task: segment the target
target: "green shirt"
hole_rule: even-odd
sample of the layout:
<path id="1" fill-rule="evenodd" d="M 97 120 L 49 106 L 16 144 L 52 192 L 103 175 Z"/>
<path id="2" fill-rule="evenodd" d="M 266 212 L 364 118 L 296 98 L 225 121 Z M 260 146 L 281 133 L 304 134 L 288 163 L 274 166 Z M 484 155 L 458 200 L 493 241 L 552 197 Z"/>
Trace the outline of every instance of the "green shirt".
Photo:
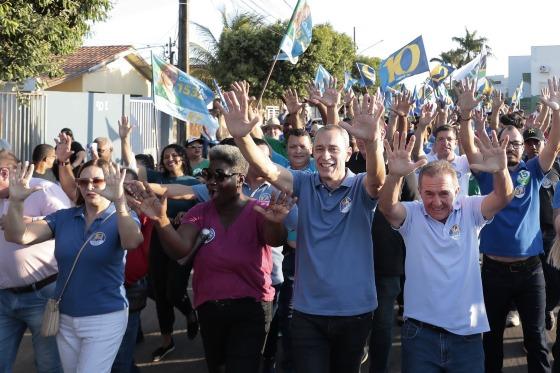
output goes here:
<path id="1" fill-rule="evenodd" d="M 275 152 L 287 158 L 287 154 L 285 141 L 278 140 L 268 137 L 264 137 L 265 140 L 271 147 Z"/>

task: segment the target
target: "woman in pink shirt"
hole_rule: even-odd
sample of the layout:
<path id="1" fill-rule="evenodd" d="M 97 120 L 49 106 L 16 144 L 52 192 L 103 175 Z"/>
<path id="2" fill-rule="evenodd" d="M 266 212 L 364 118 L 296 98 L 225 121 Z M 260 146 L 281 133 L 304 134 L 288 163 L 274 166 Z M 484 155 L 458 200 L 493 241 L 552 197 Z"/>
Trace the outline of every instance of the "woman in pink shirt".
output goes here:
<path id="1" fill-rule="evenodd" d="M 193 281 L 194 305 L 198 312 L 207 363 L 210 373 L 223 372 L 224 366 L 228 372 L 258 372 L 260 357 L 271 317 L 271 302 L 275 293 L 271 283 L 272 260 L 270 246 L 280 246 L 284 244 L 287 235 L 283 222 L 293 204 L 284 194 L 272 199 L 269 205 L 263 208 L 254 200 L 243 195 L 242 188 L 249 165 L 235 146 L 219 145 L 210 150 L 210 167 L 204 171 L 211 200 L 196 206 L 187 212 L 177 232 L 166 216 L 166 201 L 159 199 L 149 190 L 140 197 L 142 211 L 153 219 L 168 255 L 174 258 L 187 257 L 195 248 L 200 231 L 205 227 L 210 233 L 195 257 L 193 265 L 194 272 Z"/>

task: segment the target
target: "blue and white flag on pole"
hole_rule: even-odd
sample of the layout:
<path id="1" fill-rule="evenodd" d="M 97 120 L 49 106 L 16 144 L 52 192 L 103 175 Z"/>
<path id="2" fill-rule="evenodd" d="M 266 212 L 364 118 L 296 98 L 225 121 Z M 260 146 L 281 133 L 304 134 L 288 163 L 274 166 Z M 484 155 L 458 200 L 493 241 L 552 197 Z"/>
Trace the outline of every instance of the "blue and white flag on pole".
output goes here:
<path id="1" fill-rule="evenodd" d="M 360 63 L 356 63 L 357 68 L 360 74 L 360 78 L 359 82 L 362 87 L 367 87 L 375 85 L 376 77 L 375 69 L 372 67 L 366 64 Z"/>
<path id="2" fill-rule="evenodd" d="M 316 72 L 314 83 L 321 93 L 322 95 L 324 92 L 326 87 L 332 78 L 332 75 L 321 65 L 319 65 Z"/>
<path id="3" fill-rule="evenodd" d="M 380 85 L 384 90 L 387 86 L 392 87 L 402 80 L 411 76 L 419 74 L 430 70 L 423 42 L 422 35 L 415 39 L 403 47 L 392 54 L 379 65 L 379 75 Z"/>
<path id="4" fill-rule="evenodd" d="M 298 0 L 287 29 L 286 33 L 283 38 L 280 47 L 281 50 L 293 65 L 297 63 L 297 57 L 303 54 L 311 42 L 312 36 L 312 28 L 313 26 L 310 8 L 306 0 Z"/>
<path id="5" fill-rule="evenodd" d="M 152 55 L 152 71 L 153 93 L 153 100 L 155 108 L 176 118 L 194 124 L 200 124 L 205 126 L 211 130 L 216 130 L 219 126 L 215 119 L 212 118 L 208 111 L 208 105 L 214 100 L 214 92 L 202 82 L 171 65 Z"/>
<path id="6" fill-rule="evenodd" d="M 357 83 L 358 81 L 358 79 L 354 79 L 351 75 L 351 73 L 347 71 L 345 71 L 344 76 L 344 90 L 345 92 L 349 92 L 352 89 L 353 85 Z"/>

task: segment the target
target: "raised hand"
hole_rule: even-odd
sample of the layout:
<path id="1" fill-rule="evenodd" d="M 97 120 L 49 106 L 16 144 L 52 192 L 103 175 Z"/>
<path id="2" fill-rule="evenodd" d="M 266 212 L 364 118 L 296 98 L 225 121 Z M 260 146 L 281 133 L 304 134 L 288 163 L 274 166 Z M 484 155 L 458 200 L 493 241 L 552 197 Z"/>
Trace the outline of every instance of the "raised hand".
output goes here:
<path id="1" fill-rule="evenodd" d="M 70 150 L 72 141 L 71 137 L 61 132 L 58 137 L 59 138 L 54 138 L 56 145 L 55 153 L 57 158 L 57 161 L 62 162 L 66 162 L 71 156 L 74 152 Z"/>
<path id="2" fill-rule="evenodd" d="M 406 91 L 402 94 L 396 94 L 393 103 L 392 110 L 398 115 L 402 117 L 407 117 L 410 110 L 414 101 L 411 97 L 410 92 Z"/>
<path id="3" fill-rule="evenodd" d="M 124 181 L 126 174 L 126 169 L 121 170 L 119 165 L 109 164 L 108 168 L 103 170 L 105 182 L 105 189 L 95 188 L 92 191 L 107 199 L 112 202 L 125 202 L 124 189 Z"/>
<path id="4" fill-rule="evenodd" d="M 284 93 L 282 97 L 283 100 L 286 105 L 288 111 L 291 115 L 295 114 L 299 114 L 303 108 L 303 103 L 299 101 L 297 91 L 294 89 L 287 89 Z"/>
<path id="5" fill-rule="evenodd" d="M 144 182 L 144 189 L 139 194 L 135 196 L 132 206 L 140 211 L 145 215 L 152 220 L 159 222 L 165 221 L 167 218 L 167 193 L 160 197 L 157 196 L 150 187 L 148 183 Z"/>
<path id="6" fill-rule="evenodd" d="M 129 135 L 131 131 L 132 127 L 129 122 L 128 117 L 123 115 L 118 123 L 119 131 L 119 135 L 120 139 L 126 139 Z"/>
<path id="7" fill-rule="evenodd" d="M 372 141 L 381 138 L 382 128 L 384 124 L 381 119 L 384 113 L 383 98 L 379 90 L 379 88 L 374 96 L 367 94 L 363 96 L 361 106 L 356 98 L 354 98 L 353 103 L 354 117 L 350 125 L 343 121 L 338 124 L 345 129 L 356 138 L 366 141 Z"/>
<path id="8" fill-rule="evenodd" d="M 501 91 L 495 91 L 493 95 L 492 96 L 492 112 L 494 112 L 498 113 L 502 110 L 504 109 L 505 101 L 503 97 L 503 95 Z"/>
<path id="9" fill-rule="evenodd" d="M 224 93 L 224 98 L 229 110 L 227 110 L 218 102 L 215 103 L 223 113 L 227 128 L 231 135 L 235 138 L 239 138 L 244 137 L 251 133 L 252 129 L 261 121 L 259 114 L 249 120 L 249 98 L 248 96 L 249 84 L 245 82 L 235 82 L 232 86 L 233 91 L 227 92 Z"/>
<path id="10" fill-rule="evenodd" d="M 407 145 L 406 142 L 407 133 L 402 133 L 399 137 L 399 133 L 397 130 L 393 137 L 393 145 L 392 147 L 387 139 L 384 140 L 385 150 L 387 155 L 388 163 L 389 175 L 404 177 L 413 172 L 417 169 L 427 164 L 427 160 L 424 157 L 416 162 L 412 162 L 411 155 L 415 141 L 415 136 L 412 135 Z"/>
<path id="11" fill-rule="evenodd" d="M 543 89 L 542 92 L 541 101 L 551 109 L 551 110 L 556 111 L 560 110 L 560 88 L 559 86 L 560 82 L 554 76 L 553 79 L 548 79 L 548 89 Z"/>
<path id="12" fill-rule="evenodd" d="M 255 211 L 260 213 L 269 221 L 275 223 L 282 223 L 285 219 L 296 202 L 298 197 L 290 197 L 287 193 L 283 192 L 279 192 L 271 197 L 271 199 L 266 209 L 261 206 L 257 205 L 254 206 Z"/>
<path id="13" fill-rule="evenodd" d="M 486 124 L 487 116 L 484 112 L 483 110 L 475 110 L 473 117 L 474 122 L 477 133 L 481 133 L 482 132 L 486 133 Z"/>
<path id="14" fill-rule="evenodd" d="M 470 164 L 470 168 L 475 171 L 493 173 L 506 169 L 507 165 L 507 159 L 506 150 L 509 140 L 509 136 L 505 136 L 501 144 L 498 140 L 495 131 L 492 131 L 492 140 L 487 136 L 485 131 L 476 137 L 475 138 L 475 142 L 479 150 L 483 157 L 482 163 L 474 164 Z"/>
<path id="15" fill-rule="evenodd" d="M 471 111 L 481 102 L 483 97 L 475 98 L 476 84 L 474 80 L 466 79 L 464 81 L 458 82 L 454 88 L 455 92 L 457 96 L 457 105 L 461 111 L 461 112 L 465 114 Z"/>
<path id="16" fill-rule="evenodd" d="M 26 161 L 23 165 L 20 163 L 14 168 L 10 169 L 9 180 L 9 200 L 16 202 L 23 202 L 28 196 L 37 191 L 42 189 L 42 186 L 36 186 L 32 188 L 29 187 L 29 182 L 33 174 L 34 169 L 34 165 Z"/>
<path id="17" fill-rule="evenodd" d="M 343 99 L 344 106 L 345 105 L 350 105 L 355 96 L 355 94 L 352 88 L 351 88 L 344 94 Z"/>
<path id="18" fill-rule="evenodd" d="M 435 118 L 437 114 L 437 112 L 433 110 L 433 104 L 431 103 L 427 103 L 422 106 L 421 110 L 421 114 L 418 122 L 418 126 L 424 128 L 428 126 Z"/>

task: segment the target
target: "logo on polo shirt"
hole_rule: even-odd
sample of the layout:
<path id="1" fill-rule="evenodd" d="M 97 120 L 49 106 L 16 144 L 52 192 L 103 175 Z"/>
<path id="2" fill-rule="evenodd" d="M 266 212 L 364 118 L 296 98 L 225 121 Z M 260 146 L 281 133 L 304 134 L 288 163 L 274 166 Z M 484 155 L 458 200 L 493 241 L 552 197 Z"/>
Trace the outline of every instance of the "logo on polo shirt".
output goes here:
<path id="1" fill-rule="evenodd" d="M 350 211 L 352 203 L 352 201 L 349 197 L 345 197 L 345 198 L 341 200 L 340 205 L 340 211 L 343 213 L 347 213 Z"/>
<path id="2" fill-rule="evenodd" d="M 514 190 L 514 196 L 517 198 L 522 198 L 525 194 L 525 186 L 523 185 L 517 185 Z"/>
<path id="3" fill-rule="evenodd" d="M 271 198 L 271 194 L 269 193 L 263 193 L 259 196 L 258 200 L 259 202 L 266 203 L 266 204 L 270 203 Z"/>
<path id="4" fill-rule="evenodd" d="M 527 170 L 523 170 L 521 171 L 520 171 L 517 177 L 517 183 L 525 186 L 529 184 L 530 178 L 530 172 Z"/>
<path id="5" fill-rule="evenodd" d="M 449 231 L 449 235 L 451 238 L 456 240 L 460 238 L 460 228 L 458 224 L 454 224 L 450 229 Z"/>
<path id="6" fill-rule="evenodd" d="M 102 232 L 96 232 L 90 240 L 89 243 L 93 246 L 97 246 L 101 245 L 105 242 L 106 238 L 105 234 Z"/>
<path id="7" fill-rule="evenodd" d="M 542 187 L 548 189 L 552 187 L 552 183 L 553 184 L 548 175 L 546 175 L 543 180 L 542 183 Z"/>
<path id="8" fill-rule="evenodd" d="M 215 238 L 216 234 L 215 230 L 212 228 L 208 228 L 209 232 L 208 238 L 203 242 L 206 244 L 210 242 Z"/>

